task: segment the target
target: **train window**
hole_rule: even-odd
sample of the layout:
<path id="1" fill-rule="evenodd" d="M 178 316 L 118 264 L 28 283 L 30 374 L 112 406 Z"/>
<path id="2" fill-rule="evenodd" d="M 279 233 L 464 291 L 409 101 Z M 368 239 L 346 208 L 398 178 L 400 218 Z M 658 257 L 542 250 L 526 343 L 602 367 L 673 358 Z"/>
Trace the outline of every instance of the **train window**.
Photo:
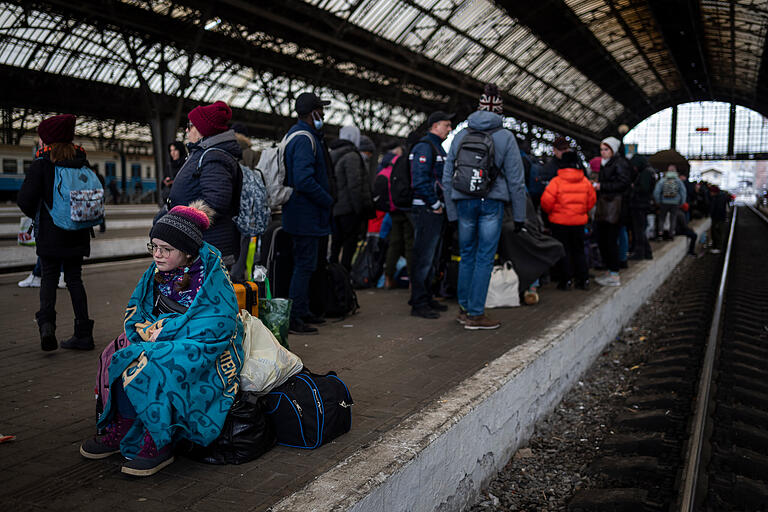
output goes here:
<path id="1" fill-rule="evenodd" d="M 27 174 L 33 162 L 32 160 L 23 160 L 23 171 L 26 175 Z"/>
<path id="2" fill-rule="evenodd" d="M 141 178 L 141 165 L 139 164 L 131 164 L 131 176 Z"/>
<path id="3" fill-rule="evenodd" d="M 3 173 L 18 173 L 18 162 L 16 159 L 12 159 L 4 158 L 2 161 L 2 167 Z"/>
<path id="4" fill-rule="evenodd" d="M 105 165 L 105 171 L 107 176 L 112 176 L 113 178 L 116 174 L 116 163 L 114 162 L 106 162 Z"/>

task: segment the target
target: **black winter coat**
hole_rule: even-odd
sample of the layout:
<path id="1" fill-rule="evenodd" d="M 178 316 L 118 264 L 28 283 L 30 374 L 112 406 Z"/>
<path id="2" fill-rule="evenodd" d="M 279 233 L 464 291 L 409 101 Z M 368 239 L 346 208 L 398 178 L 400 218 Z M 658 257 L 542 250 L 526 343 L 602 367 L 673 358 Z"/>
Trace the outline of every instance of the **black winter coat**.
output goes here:
<path id="1" fill-rule="evenodd" d="M 620 224 L 629 224 L 631 220 L 629 213 L 629 208 L 631 188 L 631 172 L 629 162 L 624 158 L 620 156 L 614 156 L 605 164 L 601 166 L 598 180 L 600 184 L 600 188 L 598 192 L 598 202 L 601 196 L 608 198 L 612 198 L 616 195 L 622 195 L 622 207 Z"/>
<path id="2" fill-rule="evenodd" d="M 17 196 L 17 204 L 24 214 L 34 219 L 39 212 L 36 234 L 36 250 L 37 256 L 63 258 L 86 257 L 90 255 L 90 240 L 91 228 L 82 229 L 74 231 L 62 229 L 55 225 L 45 205 L 52 208 L 55 173 L 55 165 L 47 158 L 39 158 L 32 163 Z M 89 165 L 83 153 L 73 160 L 56 162 L 59 166 L 77 168 Z"/>
<path id="3" fill-rule="evenodd" d="M 646 213 L 650 211 L 653 203 L 653 191 L 656 183 L 654 170 L 650 167 L 646 167 L 638 172 L 633 180 L 631 193 L 630 208 L 634 210 L 644 211 Z"/>
<path id="4" fill-rule="evenodd" d="M 330 156 L 333 164 L 337 195 L 337 199 L 333 209 L 333 216 L 353 214 L 360 215 L 369 211 L 372 207 L 371 191 L 368 181 L 368 173 L 363 158 L 351 141 L 339 140 L 334 143 L 330 152 Z"/>
<path id="5" fill-rule="evenodd" d="M 189 145 L 190 154 L 174 180 L 169 198 L 169 208 L 179 205 L 189 205 L 193 200 L 203 199 L 216 213 L 209 229 L 203 232 L 203 239 L 217 248 L 225 259 L 225 263 L 230 264 L 239 256 L 240 234 L 233 220 L 238 213 L 240 196 L 242 185 L 242 176 L 238 162 L 243 154 L 232 130 L 204 138 L 198 143 Z M 198 163 L 205 150 L 213 147 L 217 148 L 207 152 L 198 171 Z"/>

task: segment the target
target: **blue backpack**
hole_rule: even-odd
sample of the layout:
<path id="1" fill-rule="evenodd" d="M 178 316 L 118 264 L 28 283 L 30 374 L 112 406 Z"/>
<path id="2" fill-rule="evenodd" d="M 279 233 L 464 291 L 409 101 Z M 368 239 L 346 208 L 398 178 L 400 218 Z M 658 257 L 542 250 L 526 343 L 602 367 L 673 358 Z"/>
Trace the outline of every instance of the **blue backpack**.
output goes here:
<path id="1" fill-rule="evenodd" d="M 242 184 L 240 196 L 238 215 L 232 218 L 241 234 L 248 237 L 259 236 L 265 232 L 271 219 L 271 213 L 269 205 L 267 191 L 263 175 L 259 169 L 253 170 L 242 164 L 238 163 L 242 177 Z M 207 152 L 213 150 L 224 152 L 234 158 L 231 154 L 224 150 L 217 148 L 209 148 L 201 156 L 198 162 L 198 172 L 200 172 L 203 159 Z"/>
<path id="2" fill-rule="evenodd" d="M 56 166 L 55 172 L 52 207 L 46 207 L 55 225 L 64 230 L 78 230 L 92 227 L 101 224 L 104 219 L 104 190 L 96 174 L 86 166 L 79 168 L 72 168 Z"/>

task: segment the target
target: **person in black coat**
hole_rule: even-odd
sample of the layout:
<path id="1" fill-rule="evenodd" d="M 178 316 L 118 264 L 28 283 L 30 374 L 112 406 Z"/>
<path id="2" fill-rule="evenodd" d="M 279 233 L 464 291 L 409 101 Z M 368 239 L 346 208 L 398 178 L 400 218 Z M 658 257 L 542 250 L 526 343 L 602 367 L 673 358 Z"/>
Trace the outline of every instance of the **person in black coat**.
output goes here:
<path id="1" fill-rule="evenodd" d="M 233 219 L 238 214 L 242 184 L 242 175 L 238 162 L 243 154 L 234 132 L 226 126 L 232 116 L 231 109 L 224 102 L 218 101 L 211 105 L 197 107 L 188 114 L 189 122 L 187 129 L 189 156 L 176 176 L 170 193 L 168 208 L 180 205 L 189 205 L 192 201 L 200 199 L 214 209 L 215 215 L 211 226 L 203 235 L 204 240 L 217 248 L 222 254 L 222 261 L 230 268 L 237 259 L 240 251 L 240 233 Z"/>
<path id="2" fill-rule="evenodd" d="M 163 203 L 166 201 L 170 194 L 171 187 L 176 176 L 183 165 L 187 157 L 187 150 L 183 143 L 179 141 L 170 142 L 168 149 L 170 158 L 168 166 L 165 172 L 165 176 L 162 182 L 162 189 L 161 191 Z"/>
<path id="3" fill-rule="evenodd" d="M 614 137 L 608 137 L 602 141 L 600 146 L 601 158 L 601 165 L 598 182 L 594 185 L 598 193 L 598 201 L 596 218 L 598 241 L 599 248 L 604 262 L 609 271 L 606 275 L 596 278 L 596 282 L 604 286 L 620 286 L 618 238 L 621 226 L 626 223 L 629 211 L 628 201 L 631 184 L 631 177 L 630 166 L 626 159 L 618 152 L 621 142 Z M 611 219 L 600 216 L 602 202 L 606 204 L 616 198 L 620 195 L 621 201 L 617 218 Z"/>
<path id="4" fill-rule="evenodd" d="M 41 140 L 51 148 L 33 162 L 17 196 L 17 204 L 25 215 L 34 218 L 39 214 L 36 248 L 42 267 L 40 294 L 40 309 L 36 315 L 41 337 L 41 348 L 46 351 L 54 350 L 59 346 L 55 335 L 56 323 L 56 293 L 60 270 L 63 266 L 64 276 L 71 300 L 75 316 L 75 332 L 71 338 L 61 343 L 61 348 L 89 350 L 94 348 L 93 335 L 93 321 L 89 319 L 86 294 L 81 275 L 83 258 L 90 255 L 90 228 L 72 231 L 62 229 L 55 225 L 47 209 L 53 207 L 53 193 L 55 173 L 55 166 L 78 168 L 89 165 L 84 151 L 72 143 L 74 136 L 75 116 L 67 114 L 45 119 L 37 129 Z"/>

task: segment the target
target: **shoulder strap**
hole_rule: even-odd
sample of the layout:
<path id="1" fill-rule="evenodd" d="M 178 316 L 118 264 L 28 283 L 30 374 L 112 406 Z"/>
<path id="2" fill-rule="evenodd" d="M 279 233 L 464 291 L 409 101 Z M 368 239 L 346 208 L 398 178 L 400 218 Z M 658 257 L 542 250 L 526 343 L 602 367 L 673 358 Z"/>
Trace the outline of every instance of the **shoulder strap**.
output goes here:
<path id="1" fill-rule="evenodd" d="M 204 156 L 210 151 L 214 150 L 222 152 L 228 155 L 235 160 L 235 162 L 239 167 L 239 163 L 235 157 L 230 153 L 220 148 L 215 147 L 211 147 L 203 151 L 203 153 L 197 163 L 196 172 L 195 170 L 194 177 L 199 178 L 202 172 L 201 168 Z"/>
<path id="2" fill-rule="evenodd" d="M 305 130 L 298 130 L 286 136 L 284 140 L 285 142 L 285 147 L 287 147 L 288 143 L 292 140 L 299 135 L 303 135 L 308 137 L 312 146 L 313 154 L 317 154 L 317 150 L 314 137 L 309 131 Z"/>

